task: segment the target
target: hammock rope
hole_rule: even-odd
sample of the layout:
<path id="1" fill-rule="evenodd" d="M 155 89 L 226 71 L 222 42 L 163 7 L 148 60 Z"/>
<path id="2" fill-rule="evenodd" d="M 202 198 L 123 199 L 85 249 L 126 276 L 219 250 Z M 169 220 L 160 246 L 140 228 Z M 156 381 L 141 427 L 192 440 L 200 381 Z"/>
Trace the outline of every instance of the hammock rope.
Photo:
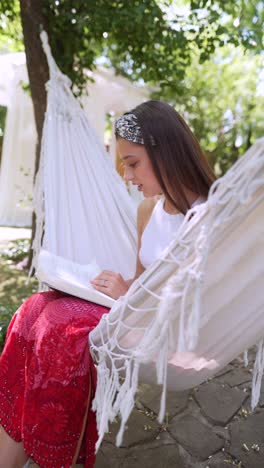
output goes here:
<path id="1" fill-rule="evenodd" d="M 211 189 L 208 200 L 205 204 L 192 209 L 197 214 L 189 213 L 174 240 L 161 259 L 157 261 L 132 285 L 122 304 L 122 298 L 113 308 L 113 315 L 104 318 L 90 338 L 91 348 L 98 363 L 99 376 L 98 387 L 102 384 L 108 394 L 107 384 L 119 381 L 123 373 L 123 368 L 119 368 L 122 350 L 120 344 L 124 341 L 129 344 L 128 336 L 124 337 L 122 327 L 116 325 L 112 331 L 112 317 L 118 317 L 119 323 L 123 324 L 132 319 L 130 311 L 137 302 L 137 311 L 143 314 L 143 308 L 138 307 L 142 302 L 142 289 L 148 293 L 148 302 L 152 297 L 151 317 L 142 337 L 135 339 L 123 355 L 123 360 L 130 360 L 129 372 L 139 373 L 140 363 L 156 363 L 157 382 L 163 386 L 159 419 L 160 423 L 164 417 L 168 362 L 173 354 L 190 352 L 197 348 L 201 329 L 219 312 L 202 310 L 202 298 L 207 281 L 206 274 L 208 258 L 226 235 L 227 230 L 232 230 L 256 208 L 261 207 L 260 213 L 264 214 L 264 166 L 263 153 L 264 139 L 257 142 L 244 157 L 240 159 L 224 177 L 216 182 Z M 117 439 L 117 445 L 121 444 L 124 428 L 127 422 L 128 411 L 124 411 L 123 408 L 131 408 L 131 399 L 136 393 L 138 376 L 133 379 L 126 378 L 121 387 L 117 385 L 116 390 L 122 397 L 122 406 L 119 398 L 110 404 L 109 398 L 105 407 L 97 394 L 94 403 L 94 408 L 98 413 L 99 432 L 100 436 L 97 447 L 99 447 L 104 433 L 108 431 L 108 421 L 112 421 L 118 414 L 121 418 L 120 430 Z M 254 369 L 252 399 L 252 409 L 254 409 L 259 399 L 264 363 L 261 344 L 259 348 Z M 238 261 L 237 255 L 226 259 L 226 270 Z M 255 235 L 257 242 L 260 242 L 262 259 L 264 246 L 260 238 L 263 233 L 263 227 Z M 263 334 L 263 329 L 257 326 L 258 332 L 251 345 L 257 342 Z M 101 354 L 99 330 L 107 345 Z M 154 275 L 165 286 L 159 289 L 155 283 L 151 286 Z M 246 240 L 250 245 L 254 244 L 254 238 L 245 239 L 244 254 L 247 252 Z M 223 362 L 226 364 L 237 355 L 230 354 L 230 358 Z M 111 374 L 107 373 L 107 366 L 110 361 Z M 120 360 L 116 361 L 114 352 L 118 352 Z M 156 300 L 156 311 L 153 312 L 153 300 Z M 263 266 L 259 268 L 263 280 Z M 178 388 L 176 378 L 174 387 Z M 264 301 L 260 300 L 263 310 Z M 234 290 L 234 296 L 239 293 Z M 246 348 L 241 348 L 241 352 Z M 261 262 L 260 258 L 256 261 Z"/>
<path id="2" fill-rule="evenodd" d="M 135 269 L 137 242 L 136 217 L 136 205 L 128 194 L 125 184 L 114 168 L 111 160 L 98 136 L 90 124 L 78 100 L 74 97 L 70 88 L 71 82 L 58 68 L 51 54 L 46 33 L 42 32 L 41 37 L 50 68 L 50 79 L 47 85 L 47 107 L 43 130 L 40 166 L 37 176 L 35 195 L 35 210 L 37 214 L 37 229 L 34 245 L 35 258 L 33 267 L 37 267 L 37 258 L 41 247 L 53 254 L 81 264 L 92 264 L 95 259 L 100 269 L 107 269 L 120 272 L 126 279 L 133 277 Z"/>

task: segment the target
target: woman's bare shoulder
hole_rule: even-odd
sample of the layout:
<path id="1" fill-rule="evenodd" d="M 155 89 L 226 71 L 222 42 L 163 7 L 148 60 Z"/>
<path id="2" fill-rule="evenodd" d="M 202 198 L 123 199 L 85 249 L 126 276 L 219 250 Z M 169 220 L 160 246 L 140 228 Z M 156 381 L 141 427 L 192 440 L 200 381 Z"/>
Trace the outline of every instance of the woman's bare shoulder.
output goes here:
<path id="1" fill-rule="evenodd" d="M 138 220 L 138 225 L 142 228 L 144 229 L 151 215 L 154 208 L 154 207 L 159 199 L 159 197 L 150 197 L 152 198 L 147 198 L 145 199 L 139 204 L 138 209 L 138 216 L 137 214 Z"/>
<path id="2" fill-rule="evenodd" d="M 149 197 L 151 198 L 146 198 L 139 204 L 138 209 L 138 213 L 141 214 L 147 214 L 152 211 L 154 207 L 158 200 L 158 197 Z"/>

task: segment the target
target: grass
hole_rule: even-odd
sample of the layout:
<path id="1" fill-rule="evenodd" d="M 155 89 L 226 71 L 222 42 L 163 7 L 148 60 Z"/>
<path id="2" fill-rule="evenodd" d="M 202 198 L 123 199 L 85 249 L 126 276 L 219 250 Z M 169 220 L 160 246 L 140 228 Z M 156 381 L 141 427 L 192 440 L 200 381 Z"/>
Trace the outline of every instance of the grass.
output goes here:
<path id="1" fill-rule="evenodd" d="M 23 301 L 33 293 L 37 291 L 38 285 L 36 278 L 31 278 L 28 284 L 26 284 L 28 272 L 19 268 L 19 262 L 27 257 L 29 249 L 29 239 L 19 239 L 19 240 L 11 242 L 4 248 L 1 249 L 0 256 L 0 349 L 2 348 L 4 341 L 7 327 L 16 309 L 20 306 Z"/>

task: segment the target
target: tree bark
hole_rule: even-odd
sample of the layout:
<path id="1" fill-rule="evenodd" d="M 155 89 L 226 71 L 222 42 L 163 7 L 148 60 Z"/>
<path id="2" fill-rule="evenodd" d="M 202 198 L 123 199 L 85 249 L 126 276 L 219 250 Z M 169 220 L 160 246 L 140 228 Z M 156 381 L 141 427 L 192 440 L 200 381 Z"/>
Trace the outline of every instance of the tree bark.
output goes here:
<path id="1" fill-rule="evenodd" d="M 40 37 L 40 33 L 42 29 L 48 30 L 48 23 L 46 18 L 43 13 L 43 0 L 20 0 L 20 7 L 26 57 L 27 67 L 33 105 L 37 134 L 36 154 L 34 180 L 39 166 L 42 131 L 46 107 L 46 92 L 45 85 L 49 78 L 49 73 L 46 58 L 42 48 Z M 36 216 L 33 212 L 32 221 L 32 226 L 31 247 L 34 239 L 36 227 Z M 31 249 L 28 263 L 28 267 L 31 265 L 33 253 Z"/>
<path id="2" fill-rule="evenodd" d="M 252 136 L 252 125 L 250 121 L 247 133 L 246 149 L 247 151 L 252 145 L 252 140 L 251 142 Z"/>

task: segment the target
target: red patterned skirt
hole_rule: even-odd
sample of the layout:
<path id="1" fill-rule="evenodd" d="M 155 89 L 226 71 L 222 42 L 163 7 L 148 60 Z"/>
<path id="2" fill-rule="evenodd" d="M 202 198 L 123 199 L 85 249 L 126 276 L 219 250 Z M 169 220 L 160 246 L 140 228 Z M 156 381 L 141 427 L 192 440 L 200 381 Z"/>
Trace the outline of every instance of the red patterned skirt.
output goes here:
<path id="1" fill-rule="evenodd" d="M 85 468 L 92 468 L 95 461 L 95 444 L 97 437 L 95 415 L 91 408 L 91 402 L 95 391 L 96 381 L 96 371 L 89 351 L 88 342 L 89 333 L 96 327 L 103 314 L 108 313 L 109 309 L 56 291 L 35 294 L 25 301 L 15 314 L 9 326 L 5 347 L 0 358 L 0 423 L 11 438 L 18 442 L 22 441 L 27 455 L 44 468 L 70 468 L 75 454 L 83 427 L 88 403 L 89 409 L 78 462 L 84 464 Z"/>

